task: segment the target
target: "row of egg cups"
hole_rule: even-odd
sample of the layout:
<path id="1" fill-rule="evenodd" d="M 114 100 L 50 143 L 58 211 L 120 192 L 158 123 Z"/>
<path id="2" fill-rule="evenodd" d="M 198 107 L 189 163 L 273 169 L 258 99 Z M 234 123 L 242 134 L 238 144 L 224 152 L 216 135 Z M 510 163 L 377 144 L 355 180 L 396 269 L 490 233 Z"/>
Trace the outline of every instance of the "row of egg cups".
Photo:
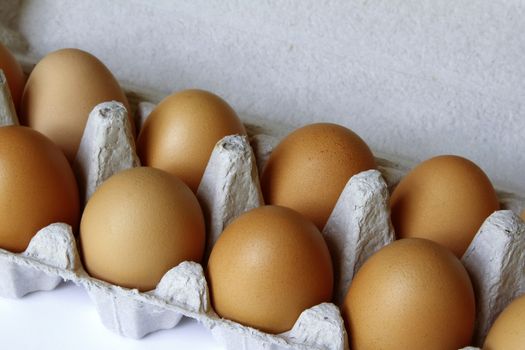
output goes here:
<path id="1" fill-rule="evenodd" d="M 14 254 L 4 250 L 0 250 L 0 294 L 7 297 L 20 297 L 33 291 L 54 289 L 62 280 L 69 280 L 84 286 L 95 303 L 103 323 L 112 330 L 122 335 L 138 338 L 155 330 L 174 327 L 184 315 L 195 318 L 215 329 L 214 334 L 228 342 L 237 337 L 229 335 L 239 325 L 222 321 L 217 324 L 218 318 L 210 308 L 208 291 L 202 268 L 199 264 L 188 262 L 183 263 L 169 271 L 153 291 L 144 293 L 108 284 L 90 277 L 83 268 L 77 248 L 77 243 L 70 227 L 66 224 L 56 223 L 43 228 L 34 236 L 25 252 Z M 229 221 L 245 211 L 262 205 L 255 159 L 247 138 L 240 136 L 229 136 L 220 141 L 214 150 L 197 194 L 205 209 L 208 229 L 208 241 L 213 242 Z M 125 107 L 117 101 L 99 104 L 90 115 L 73 166 L 77 176 L 83 197 L 86 202 L 102 182 L 119 171 L 141 165 L 135 151 L 134 142 Z M 308 337 L 311 329 L 308 324 L 316 321 L 317 316 L 325 321 L 327 333 L 338 336 L 342 344 L 336 348 L 344 348 L 346 339 L 338 311 L 333 305 L 322 305 L 305 313 L 295 332 L 291 331 L 292 344 L 281 341 L 283 347 L 297 346 L 301 339 Z M 1 80 L 1 94 L 0 107 L 1 125 L 18 124 L 15 111 L 7 89 L 4 76 L 0 74 Z M 326 344 L 335 343 L 330 338 Z M 233 349 L 239 346 L 230 345 Z"/>
<path id="2" fill-rule="evenodd" d="M 197 319 L 206 325 L 217 339 L 232 349 L 283 348 L 318 349 L 348 349 L 348 342 L 345 329 L 338 309 L 334 304 L 324 303 L 304 311 L 290 331 L 277 335 L 267 334 L 218 317 L 211 308 L 207 285 L 201 265 L 186 261 L 166 273 L 155 290 L 144 293 L 112 285 L 90 277 L 82 267 L 72 231 L 66 224 L 53 224 L 39 231 L 23 254 L 14 254 L 0 249 L 0 294 L 9 297 L 20 297 L 32 291 L 53 289 L 64 279 L 84 286 L 95 303 L 101 319 L 106 326 L 121 335 L 138 338 L 156 330 L 174 327 L 183 315 Z M 365 171 L 351 178 L 342 193 L 323 231 L 334 262 L 336 278 L 334 303 L 341 303 L 354 274 L 370 255 L 395 239 L 389 216 L 388 201 L 388 187 L 394 186 L 407 169 L 399 163 L 378 159 L 382 173 L 375 170 Z M 246 137 L 228 136 L 218 142 L 213 152 L 198 190 L 197 195 L 205 213 L 208 239 L 207 253 L 226 225 L 241 213 L 263 204 L 259 185 L 257 166 L 260 170 L 278 139 L 270 135 L 258 134 L 251 137 L 255 155 Z M 462 259 L 473 280 L 477 298 L 476 343 L 480 343 L 494 318 L 513 297 L 523 291 L 524 280 L 516 266 L 524 266 L 517 253 L 525 245 L 521 236 L 524 228 L 520 219 L 509 211 L 499 211 L 487 219 Z M 125 110 L 121 103 L 111 102 L 98 105 L 90 115 L 74 165 L 86 201 L 102 182 L 116 172 L 139 165 Z M 0 97 L 0 118 L 2 125 L 16 124 L 16 117 L 3 79 Z M 141 102 L 138 109 L 137 125 L 141 125 L 154 105 Z M 508 194 L 503 196 L 509 207 L 519 202 L 519 198 Z"/>

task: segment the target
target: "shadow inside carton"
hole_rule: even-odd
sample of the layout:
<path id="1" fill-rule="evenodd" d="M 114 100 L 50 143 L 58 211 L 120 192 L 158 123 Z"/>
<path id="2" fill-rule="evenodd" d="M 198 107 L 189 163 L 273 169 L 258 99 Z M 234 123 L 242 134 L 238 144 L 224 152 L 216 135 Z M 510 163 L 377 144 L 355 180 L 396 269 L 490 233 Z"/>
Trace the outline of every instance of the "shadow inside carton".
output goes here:
<path id="1" fill-rule="evenodd" d="M 52 289 L 48 290 L 36 290 L 29 292 L 28 293 L 24 295 L 24 299 L 28 299 L 28 300 L 36 298 L 39 298 L 41 294 L 43 294 L 51 292 L 64 290 L 69 288 L 73 285 L 72 282 L 62 282 Z"/>
<path id="2" fill-rule="evenodd" d="M 28 51 L 28 42 L 19 34 L 18 27 L 19 19 L 24 7 L 24 0 L 2 0 L 2 3 L 0 7 L 0 42 L 11 49 L 19 53 L 24 53 Z"/>

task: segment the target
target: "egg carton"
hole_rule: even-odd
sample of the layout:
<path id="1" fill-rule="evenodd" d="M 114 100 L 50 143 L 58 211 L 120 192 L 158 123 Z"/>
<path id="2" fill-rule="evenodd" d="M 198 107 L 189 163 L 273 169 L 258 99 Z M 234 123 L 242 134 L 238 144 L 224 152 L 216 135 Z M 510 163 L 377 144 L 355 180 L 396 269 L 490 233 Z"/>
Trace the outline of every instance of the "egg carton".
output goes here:
<path id="1" fill-rule="evenodd" d="M 333 303 L 323 303 L 304 311 L 291 331 L 278 335 L 272 335 L 217 317 L 210 305 L 208 291 L 202 267 L 198 263 L 185 262 L 166 273 L 155 290 L 145 293 L 113 285 L 90 277 L 82 267 L 74 236 L 69 225 L 56 223 L 42 229 L 35 235 L 26 251 L 18 255 L 1 250 L 0 257 L 9 267 L 0 269 L 6 274 L 0 294 L 9 297 L 20 297 L 32 291 L 53 289 L 62 279 L 72 281 L 86 289 L 96 306 L 102 321 L 108 328 L 124 336 L 139 337 L 156 330 L 174 327 L 183 315 L 197 319 L 207 326 L 215 337 L 230 349 L 285 348 L 316 349 L 346 349 L 348 345 L 343 322 L 338 309 Z M 196 195 L 202 205 L 208 228 L 208 252 L 227 224 L 236 217 L 245 211 L 262 205 L 262 197 L 260 189 L 256 162 L 247 138 L 243 136 L 227 136 L 216 145 Z M 83 198 L 86 202 L 97 187 L 111 175 L 121 170 L 139 165 L 125 109 L 119 102 L 100 103 L 91 113 L 74 164 L 74 169 L 78 177 Z M 386 207 L 388 192 L 378 171 L 369 171 L 355 177 L 348 186 L 343 197 L 350 196 L 352 200 L 342 201 L 328 227 L 337 228 L 338 216 L 345 217 L 344 225 L 348 223 L 359 229 L 348 235 L 355 243 L 361 235 L 358 215 L 346 217 L 345 212 L 357 203 L 364 208 L 377 208 L 368 202 Z M 151 109 L 151 105 L 143 104 L 138 107 L 138 123 Z M 382 215 L 376 219 L 384 224 L 391 239 L 393 235 L 387 216 Z M 344 262 L 343 268 L 353 272 L 355 261 Z M 333 239 L 337 238 L 332 231 L 327 231 Z M 360 191 L 360 196 L 351 195 L 355 191 Z"/>
<path id="2" fill-rule="evenodd" d="M 256 344 L 263 344 L 264 349 L 276 343 L 276 348 L 329 349 L 343 349 L 347 341 L 338 308 L 332 304 L 322 304 L 305 311 L 298 320 L 294 328 L 285 334 L 277 336 L 263 333 L 220 318 L 211 310 L 207 285 L 202 266 L 193 262 L 183 262 L 166 273 L 153 291 L 142 293 L 135 289 L 122 288 L 91 277 L 83 268 L 75 237 L 70 226 L 62 223 L 56 223 L 43 228 L 34 236 L 25 252 L 16 254 L 0 249 L 0 269 L 1 273 L 0 296 L 17 298 L 34 291 L 54 289 L 62 280 L 72 281 L 85 288 L 96 307 L 101 320 L 106 327 L 123 336 L 139 338 L 151 332 L 176 326 L 183 315 L 203 322 L 217 338 L 237 349 L 240 341 L 248 348 L 256 348 Z M 213 151 L 197 193 L 203 209 L 208 229 L 208 254 L 212 244 L 230 221 L 245 211 L 263 205 L 255 158 L 246 136 L 233 135 L 224 138 L 218 142 Z M 96 106 L 89 116 L 73 167 L 78 178 L 83 200 L 87 201 L 99 185 L 116 172 L 139 165 L 125 108 L 119 102 L 107 102 Z M 3 125 L 15 124 L 14 114 L 10 114 Z M 240 330 L 244 337 L 232 336 Z"/>
<path id="3" fill-rule="evenodd" d="M 268 334 L 219 317 L 212 308 L 202 266 L 193 262 L 184 262 L 167 272 L 153 291 L 145 292 L 119 287 L 90 277 L 82 267 L 75 238 L 68 225 L 57 223 L 44 228 L 35 235 L 25 252 L 16 255 L 0 249 L 0 296 L 18 298 L 32 291 L 53 289 L 63 280 L 72 281 L 86 289 L 94 303 L 104 326 L 121 335 L 136 339 L 157 330 L 175 327 L 183 315 L 203 323 L 226 349 L 349 349 L 348 339 L 337 305 L 341 303 L 355 273 L 368 257 L 380 248 L 394 240 L 394 232 L 389 219 L 389 193 L 409 169 L 412 163 L 381 155 L 377 160 L 379 170 L 369 170 L 353 176 L 346 185 L 322 233 L 325 238 L 334 262 L 335 284 L 334 303 L 323 303 L 304 311 L 290 331 L 278 335 Z M 243 212 L 263 204 L 258 175 L 279 139 L 290 129 L 259 120 L 246 126 L 251 140 L 243 136 L 228 136 L 218 142 L 214 149 L 197 193 L 205 215 L 208 239 L 207 254 L 227 224 Z M 475 344 L 481 344 L 488 328 L 496 316 L 512 298 L 524 292 L 523 249 L 525 244 L 523 223 L 513 212 L 504 210 L 495 213 L 486 220 L 462 259 L 472 279 L 477 295 L 477 312 Z M 103 181 L 116 172 L 139 165 L 125 109 L 119 102 L 109 102 L 98 105 L 90 114 L 73 168 L 79 180 L 83 199 L 87 201 L 90 196 Z M 9 98 L 1 99 L 9 94 L 4 80 L 0 80 L 0 125 L 16 124 L 16 114 Z M 523 199 L 510 193 L 498 192 L 504 207 L 517 210 L 525 204 Z M 147 101 L 137 105 L 136 124 L 139 129 L 155 105 Z"/>
<path id="4" fill-rule="evenodd" d="M 525 207 L 525 198 L 503 190 L 497 190 L 498 198 L 502 209 L 493 213 L 485 220 L 461 259 L 471 279 L 476 297 L 476 319 L 472 345 L 482 345 L 489 330 L 496 318 L 513 299 L 525 293 L 525 221 L 515 213 L 520 213 Z M 354 269 L 351 273 L 340 270 L 339 283 L 334 300 L 338 305 L 342 303 L 355 272 L 369 256 L 392 240 L 390 235 L 377 235 L 378 230 L 377 223 L 365 216 L 361 219 L 365 222 L 361 227 L 364 232 L 361 240 L 353 244 L 367 244 L 366 255 L 360 257 L 362 247 L 345 249 L 345 238 L 336 233 L 344 231 L 344 227 L 352 224 L 339 219 L 337 213 L 342 201 L 351 201 L 351 197 L 344 199 L 345 192 L 356 177 L 364 175 L 362 173 L 353 177 L 343 192 L 323 231 L 333 257 L 336 263 L 335 270 L 344 268 L 345 262 L 339 258 L 337 254 L 347 254 L 347 259 L 361 259 L 354 264 L 347 261 Z M 390 194 L 404 176 L 413 166 L 413 162 L 390 156 L 376 153 L 376 162 Z M 255 139 L 270 145 L 255 147 L 264 150 L 261 160 L 265 161 L 271 153 L 270 149 L 278 143 L 278 139 L 268 140 L 272 136 L 265 135 Z M 376 202 L 375 211 L 368 207 L 368 215 L 389 215 L 389 207 L 378 206 Z M 463 349 L 479 349 L 471 346 Z M 357 202 L 353 207 L 357 209 Z M 332 231 L 334 236 L 330 237 Z"/>
<path id="5" fill-rule="evenodd" d="M 0 125 L 18 125 L 18 120 L 14 104 L 11 97 L 10 91 L 7 84 L 7 80 L 3 71 L 0 68 Z"/>

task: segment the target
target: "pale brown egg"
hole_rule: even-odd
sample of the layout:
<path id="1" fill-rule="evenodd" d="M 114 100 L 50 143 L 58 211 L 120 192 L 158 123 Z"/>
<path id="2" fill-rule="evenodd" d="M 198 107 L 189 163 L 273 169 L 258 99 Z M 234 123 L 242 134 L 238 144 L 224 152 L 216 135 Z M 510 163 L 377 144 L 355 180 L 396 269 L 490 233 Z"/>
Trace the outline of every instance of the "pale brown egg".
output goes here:
<path id="1" fill-rule="evenodd" d="M 296 130 L 283 139 L 272 153 L 262 173 L 261 184 L 264 197 L 266 204 L 285 206 L 294 209 L 315 223 L 318 228 L 322 230 L 346 184 L 352 176 L 362 171 L 375 168 L 376 164 L 372 153 L 366 144 L 357 134 L 346 128 L 335 124 L 325 123 L 308 125 Z"/>
<path id="2" fill-rule="evenodd" d="M 26 78 L 23 72 L 22 68 L 16 59 L 8 49 L 0 43 L 0 68 L 4 73 L 6 77 L 10 91 L 14 104 L 17 109 L 19 108 L 21 98 Z"/>
<path id="3" fill-rule="evenodd" d="M 207 272 L 213 307 L 220 316 L 269 333 L 280 333 L 291 329 L 302 311 L 318 304 L 330 301 L 333 287 L 333 275 L 331 259 L 325 241 L 317 228 L 298 213 L 290 209 L 276 206 L 264 206 L 245 213 L 229 224 L 214 246 L 209 259 Z"/>
<path id="4" fill-rule="evenodd" d="M 497 318 L 488 333 L 483 346 L 483 350 L 498 350 L 525 349 L 525 295 L 522 295 L 510 303 Z"/>
<path id="5" fill-rule="evenodd" d="M 169 270 L 184 261 L 200 261 L 203 255 L 205 239 L 205 226 L 202 211 L 194 194 L 182 181 L 170 174 L 154 168 L 141 167 L 120 172 L 110 178 L 99 187 L 87 203 L 81 220 L 80 231 L 81 246 L 86 269 L 91 276 L 118 285 L 143 291 L 154 289 L 164 274 Z"/>
<path id="6" fill-rule="evenodd" d="M 139 135 L 137 143 L 137 150 L 142 164 L 164 170 L 182 179 L 192 190 L 196 192 L 214 147 L 224 136 L 246 133 L 243 125 L 233 109 L 219 96 L 203 90 L 185 90 L 166 97 L 154 110 L 146 120 Z"/>
<path id="7" fill-rule="evenodd" d="M 117 81 L 103 63 L 94 56 L 84 51 L 76 49 L 62 49 L 49 54 L 42 59 L 35 67 L 29 77 L 23 94 L 20 117 L 21 124 L 26 125 L 46 135 L 62 149 L 69 161 L 73 160 L 78 149 L 89 114 L 97 104 L 109 101 L 118 101 L 124 104 L 129 112 L 129 107 L 127 99 Z M 133 128 L 133 117 L 128 113 L 129 120 Z"/>
<path id="8" fill-rule="evenodd" d="M 13 252 L 20 252 L 26 249 L 33 236 L 42 228 L 52 223 L 61 222 L 69 224 L 76 230 L 80 214 L 79 194 L 76 181 L 72 170 L 67 160 L 59 148 L 43 135 L 29 128 L 20 126 L 5 126 L 0 129 L 0 247 Z"/>
<path id="9" fill-rule="evenodd" d="M 525 209 L 521 214 L 521 218 L 525 221 Z"/>
<path id="10" fill-rule="evenodd" d="M 406 175 L 393 191 L 391 199 L 391 218 L 398 238 L 417 237 L 426 238 L 441 244 L 451 250 L 458 257 L 462 257 L 484 220 L 495 211 L 499 209 L 499 204 L 496 192 L 487 176 L 476 164 L 462 157 L 447 155 L 433 158 L 421 163 Z"/>
<path id="11" fill-rule="evenodd" d="M 468 275 L 462 264 L 448 249 L 428 240 L 413 238 L 399 240 L 383 248 L 373 255 L 360 269 L 352 282 L 342 307 L 342 311 L 353 350 L 370 349 L 415 349 L 442 350 L 457 349 L 469 345 L 473 332 L 475 316 L 475 302 L 473 289 Z"/>

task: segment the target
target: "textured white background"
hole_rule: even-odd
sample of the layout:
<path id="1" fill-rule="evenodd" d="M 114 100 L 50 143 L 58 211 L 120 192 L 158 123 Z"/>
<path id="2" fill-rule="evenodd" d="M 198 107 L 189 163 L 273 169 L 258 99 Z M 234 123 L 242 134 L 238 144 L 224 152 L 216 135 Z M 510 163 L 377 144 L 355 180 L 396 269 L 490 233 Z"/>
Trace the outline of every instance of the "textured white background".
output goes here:
<path id="1" fill-rule="evenodd" d="M 525 3 L 521 0 L 395 0 L 329 1 L 307 0 L 208 0 L 175 1 L 118 0 L 62 1 L 52 0 L 1 0 L 0 20 L 21 33 L 27 41 L 26 53 L 39 57 L 52 50 L 67 46 L 79 47 L 94 53 L 104 61 L 121 81 L 167 93 L 183 88 L 196 87 L 212 90 L 227 99 L 239 112 L 301 124 L 321 120 L 338 122 L 355 130 L 376 150 L 420 160 L 439 154 L 453 153 L 465 156 L 480 164 L 498 185 L 525 193 L 525 50 Z"/>

